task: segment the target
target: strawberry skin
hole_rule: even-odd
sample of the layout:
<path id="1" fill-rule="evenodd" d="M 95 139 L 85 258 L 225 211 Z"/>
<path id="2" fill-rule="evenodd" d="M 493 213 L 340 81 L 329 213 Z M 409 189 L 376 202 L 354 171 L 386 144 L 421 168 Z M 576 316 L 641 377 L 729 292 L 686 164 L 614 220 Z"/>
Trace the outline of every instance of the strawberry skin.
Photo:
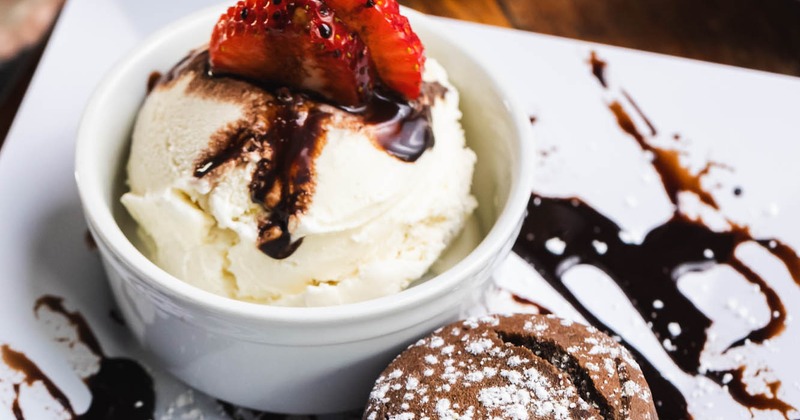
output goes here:
<path id="1" fill-rule="evenodd" d="M 215 74 L 229 74 L 261 82 L 276 87 L 285 86 L 314 92 L 341 105 L 354 106 L 362 104 L 371 92 L 372 85 L 369 53 L 365 44 L 334 16 L 333 10 L 320 0 L 241 0 L 221 16 L 213 31 L 209 47 L 211 71 Z"/>
<path id="2" fill-rule="evenodd" d="M 378 76 L 385 86 L 409 100 L 416 99 L 420 93 L 425 59 L 423 46 L 417 35 L 412 31 L 407 18 L 401 15 L 397 0 L 326 0 L 327 4 L 332 8 L 340 19 L 363 40 L 370 52 L 372 63 Z"/>

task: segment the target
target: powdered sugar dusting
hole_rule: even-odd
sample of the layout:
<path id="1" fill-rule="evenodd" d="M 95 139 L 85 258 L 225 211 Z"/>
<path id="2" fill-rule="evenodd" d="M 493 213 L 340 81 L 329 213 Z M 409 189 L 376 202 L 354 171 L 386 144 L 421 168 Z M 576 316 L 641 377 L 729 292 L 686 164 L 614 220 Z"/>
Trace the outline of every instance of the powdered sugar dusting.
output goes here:
<path id="1" fill-rule="evenodd" d="M 380 419 L 601 419 L 600 407 L 573 376 L 572 370 L 579 369 L 590 377 L 596 388 L 609 401 L 604 403 L 616 418 L 627 418 L 621 413 L 630 413 L 629 418 L 647 418 L 650 412 L 655 413 L 651 396 L 640 372 L 627 351 L 609 337 L 598 333 L 590 333 L 586 327 L 557 318 L 530 315 L 494 316 L 468 319 L 452 325 L 410 347 L 376 382 L 365 417 Z M 551 346 L 536 347 L 536 343 L 554 342 L 556 338 L 569 341 L 556 346 L 561 353 L 554 353 Z"/>

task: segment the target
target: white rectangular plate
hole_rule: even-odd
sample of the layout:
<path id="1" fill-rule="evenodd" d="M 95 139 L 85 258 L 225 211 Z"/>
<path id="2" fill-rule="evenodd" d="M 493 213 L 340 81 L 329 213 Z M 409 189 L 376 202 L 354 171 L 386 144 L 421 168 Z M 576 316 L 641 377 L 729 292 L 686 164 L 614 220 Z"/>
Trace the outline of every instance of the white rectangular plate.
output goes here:
<path id="1" fill-rule="evenodd" d="M 579 196 L 615 221 L 634 241 L 669 218 L 673 209 L 646 155 L 617 125 L 607 105 L 627 91 L 659 130 L 653 141 L 686 151 L 685 163 L 695 171 L 711 160 L 729 168 L 714 168 L 704 182 L 721 206 L 712 213 L 684 197 L 687 211 L 703 215 L 711 222 L 725 219 L 749 226 L 756 237 L 774 237 L 800 249 L 800 222 L 793 216 L 800 213 L 800 126 L 800 79 L 533 34 L 440 19 L 441 25 L 511 86 L 533 117 L 540 164 L 533 188 L 539 193 L 554 196 Z M 97 255 L 84 244 L 85 227 L 73 178 L 73 147 L 80 114 L 93 89 L 110 67 L 145 36 L 171 21 L 218 1 L 176 0 L 169 1 L 71 0 L 66 6 L 0 156 L 0 282 L 0 342 L 25 353 L 61 388 L 79 413 L 89 405 L 89 394 L 67 357 L 32 311 L 35 300 L 44 295 L 62 296 L 68 308 L 79 311 L 87 319 L 107 355 L 129 357 L 148 365 L 147 356 L 137 349 L 125 330 L 109 317 L 112 305 Z M 683 391 L 696 418 L 750 418 L 750 414 L 713 383 L 681 373 L 611 281 L 591 267 L 579 267 L 567 274 L 566 283 L 592 311 L 651 358 L 655 365 Z M 715 322 L 708 364 L 726 364 L 725 357 L 712 354 L 770 317 L 761 296 L 732 270 L 716 268 L 703 273 L 683 275 L 680 288 Z M 796 361 L 796 343 L 800 341 L 800 327 L 790 319 L 786 331 L 766 345 L 752 346 L 728 357 L 744 358 L 754 369 L 765 369 L 751 384 L 751 392 L 761 392 L 765 381 L 781 380 L 780 398 L 800 407 L 800 365 Z M 537 302 L 566 317 L 581 318 L 523 261 L 513 255 L 495 276 L 498 287 L 487 295 L 487 308 L 493 311 L 530 310 L 529 306 L 516 304 L 508 291 Z M 190 391 L 163 373 L 154 371 L 160 418 L 224 418 L 213 400 Z M 780 293 L 790 317 L 800 308 L 800 289 L 774 257 L 744 245 L 738 254 Z M 592 50 L 607 62 L 608 89 L 603 89 L 592 74 L 588 59 Z M 0 418 L 14 418 L 11 409 L 12 390 L 0 380 Z M 44 406 L 34 393 L 23 402 L 30 419 Z M 783 418 L 776 411 L 755 413 L 761 418 Z"/>

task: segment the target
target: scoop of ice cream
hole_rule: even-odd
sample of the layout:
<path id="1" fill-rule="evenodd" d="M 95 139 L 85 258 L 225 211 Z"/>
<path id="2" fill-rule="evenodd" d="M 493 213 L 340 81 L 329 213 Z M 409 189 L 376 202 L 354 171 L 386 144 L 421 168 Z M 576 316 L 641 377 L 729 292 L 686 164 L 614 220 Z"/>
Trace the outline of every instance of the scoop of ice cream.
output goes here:
<path id="1" fill-rule="evenodd" d="M 469 193 L 476 156 L 465 145 L 456 91 L 441 66 L 431 59 L 425 67 L 423 95 L 411 105 L 378 97 L 362 111 L 348 111 L 284 89 L 276 94 L 239 79 L 208 76 L 204 53 L 192 55 L 160 80 L 142 106 L 134 128 L 128 171 L 129 191 L 121 200 L 138 224 L 145 251 L 155 263 L 178 278 L 216 294 L 254 302 L 295 306 L 317 306 L 355 302 L 398 292 L 425 275 L 466 224 L 477 203 Z"/>

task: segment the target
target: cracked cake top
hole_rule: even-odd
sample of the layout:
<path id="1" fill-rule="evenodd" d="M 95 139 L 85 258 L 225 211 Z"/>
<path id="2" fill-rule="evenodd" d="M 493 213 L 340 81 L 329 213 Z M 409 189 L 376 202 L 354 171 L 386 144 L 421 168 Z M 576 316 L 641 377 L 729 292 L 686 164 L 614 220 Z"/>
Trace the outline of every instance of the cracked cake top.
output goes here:
<path id="1" fill-rule="evenodd" d="M 508 316 L 494 315 L 460 321 L 442 328 L 411 346 L 393 361 L 377 380 L 364 415 L 367 420 L 394 419 L 658 419 L 650 392 L 639 366 L 629 352 L 614 340 L 596 329 L 552 316 L 518 314 Z"/>

